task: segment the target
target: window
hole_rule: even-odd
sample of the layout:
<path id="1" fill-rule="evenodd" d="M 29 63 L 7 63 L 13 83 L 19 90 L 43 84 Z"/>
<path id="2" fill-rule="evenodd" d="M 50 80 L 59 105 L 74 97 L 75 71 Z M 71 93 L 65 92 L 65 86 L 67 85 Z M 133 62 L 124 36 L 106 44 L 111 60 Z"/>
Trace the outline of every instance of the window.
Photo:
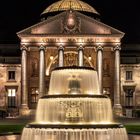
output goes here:
<path id="1" fill-rule="evenodd" d="M 38 101 L 39 95 L 38 88 L 34 87 L 35 88 L 31 88 L 31 102 L 33 103 L 37 103 Z"/>
<path id="2" fill-rule="evenodd" d="M 8 71 L 8 80 L 15 80 L 15 71 Z"/>
<path id="3" fill-rule="evenodd" d="M 125 103 L 126 107 L 132 107 L 133 105 L 133 91 L 134 93 L 133 89 L 126 89 L 125 92 L 126 102 Z"/>
<path id="4" fill-rule="evenodd" d="M 8 107 L 11 108 L 15 108 L 16 106 L 16 89 L 8 89 Z"/>
<path id="5" fill-rule="evenodd" d="M 133 71 L 126 71 L 126 80 L 132 80 L 133 73 L 131 72 Z"/>

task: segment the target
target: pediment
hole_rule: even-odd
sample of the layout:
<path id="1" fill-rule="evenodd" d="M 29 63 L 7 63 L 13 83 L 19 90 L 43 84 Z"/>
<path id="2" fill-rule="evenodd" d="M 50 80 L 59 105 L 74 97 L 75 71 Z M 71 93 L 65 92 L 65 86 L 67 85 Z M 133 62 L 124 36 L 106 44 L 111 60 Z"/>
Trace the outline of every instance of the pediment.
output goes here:
<path id="1" fill-rule="evenodd" d="M 23 35 L 44 35 L 48 36 L 49 35 L 63 35 L 67 34 L 80 35 L 112 35 L 116 34 L 122 36 L 124 35 L 124 33 L 103 23 L 93 18 L 87 16 L 76 11 L 66 11 L 64 12 L 52 17 L 49 17 L 45 20 L 28 28 L 21 31 L 17 33 L 20 37 Z"/>

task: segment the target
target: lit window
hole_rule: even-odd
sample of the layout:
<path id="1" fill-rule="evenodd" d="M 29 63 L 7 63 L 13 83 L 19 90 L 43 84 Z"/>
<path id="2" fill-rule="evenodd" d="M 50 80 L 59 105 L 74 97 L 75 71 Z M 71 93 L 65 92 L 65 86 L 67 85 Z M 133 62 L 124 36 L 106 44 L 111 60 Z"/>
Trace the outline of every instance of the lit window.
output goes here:
<path id="1" fill-rule="evenodd" d="M 132 80 L 133 75 L 132 71 L 126 71 L 126 80 Z"/>
<path id="2" fill-rule="evenodd" d="M 13 108 L 16 107 L 16 89 L 8 89 L 8 106 L 9 108 Z"/>
<path id="3" fill-rule="evenodd" d="M 8 71 L 8 80 L 15 80 L 15 71 Z"/>

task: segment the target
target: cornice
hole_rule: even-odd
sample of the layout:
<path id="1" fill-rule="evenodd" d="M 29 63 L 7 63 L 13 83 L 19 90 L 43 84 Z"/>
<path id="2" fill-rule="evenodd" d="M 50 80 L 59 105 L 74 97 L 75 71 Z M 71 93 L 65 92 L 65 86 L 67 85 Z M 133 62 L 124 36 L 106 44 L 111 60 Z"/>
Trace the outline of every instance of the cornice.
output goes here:
<path id="1" fill-rule="evenodd" d="M 53 37 L 84 37 L 85 35 L 85 37 L 89 36 L 90 38 L 90 36 L 95 37 L 117 37 L 121 38 L 121 35 L 119 34 L 82 34 L 84 33 L 80 34 L 81 33 L 73 34 L 67 34 L 61 33 L 59 34 L 22 34 L 21 38 L 22 37 L 30 37 L 28 38 L 33 37 L 44 37 L 48 38 Z"/>
<path id="2" fill-rule="evenodd" d="M 123 68 L 127 68 L 136 67 L 140 67 L 140 64 L 120 64 L 120 67 Z"/>

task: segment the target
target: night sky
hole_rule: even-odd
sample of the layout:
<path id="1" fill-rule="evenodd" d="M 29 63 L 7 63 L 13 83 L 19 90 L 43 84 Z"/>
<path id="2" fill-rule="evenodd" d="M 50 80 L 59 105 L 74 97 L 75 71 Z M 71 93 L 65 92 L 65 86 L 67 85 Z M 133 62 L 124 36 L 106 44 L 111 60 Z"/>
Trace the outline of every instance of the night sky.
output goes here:
<path id="1" fill-rule="evenodd" d="M 58 1 L 56 0 L 1 0 L 0 9 L 0 44 L 9 43 L 19 43 L 18 37 L 16 36 L 16 32 L 17 32 L 34 24 L 35 24 L 40 21 L 40 15 L 43 10 L 47 7 L 54 2 Z M 126 33 L 124 39 L 123 38 L 123 43 L 140 43 L 140 10 L 138 0 L 87 0 L 83 0 L 92 6 L 100 13 L 102 22 L 122 31 L 122 32 Z"/>

